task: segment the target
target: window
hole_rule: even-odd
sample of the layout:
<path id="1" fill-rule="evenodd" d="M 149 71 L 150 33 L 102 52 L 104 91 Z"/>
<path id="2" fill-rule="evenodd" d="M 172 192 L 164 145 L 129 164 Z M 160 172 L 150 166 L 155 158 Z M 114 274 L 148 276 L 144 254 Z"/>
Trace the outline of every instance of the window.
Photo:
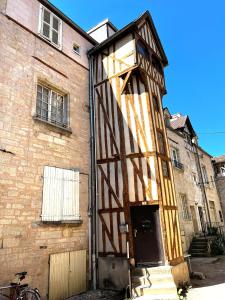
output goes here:
<path id="1" fill-rule="evenodd" d="M 191 220 L 191 217 L 188 209 L 188 205 L 186 195 L 181 195 L 181 199 L 182 211 L 182 216 L 184 220 Z"/>
<path id="2" fill-rule="evenodd" d="M 162 160 L 162 168 L 163 176 L 165 177 L 169 177 L 169 170 L 167 161 Z"/>
<path id="3" fill-rule="evenodd" d="M 165 144 L 164 137 L 162 133 L 158 131 L 157 134 L 158 138 L 159 152 L 161 154 L 165 155 L 166 153 L 166 149 Z"/>
<path id="4" fill-rule="evenodd" d="M 193 180 L 197 185 L 197 176 L 194 172 L 192 175 Z"/>
<path id="5" fill-rule="evenodd" d="M 202 166 L 202 173 L 203 179 L 203 183 L 208 184 L 209 182 L 207 173 L 206 168 L 205 166 Z"/>
<path id="6" fill-rule="evenodd" d="M 57 222 L 64 221 L 78 221 L 81 219 L 79 211 L 79 170 L 72 170 L 62 169 L 54 167 L 45 166 L 44 171 L 43 197 L 42 214 L 42 221 L 53 221 Z"/>
<path id="7" fill-rule="evenodd" d="M 36 113 L 39 118 L 60 126 L 64 127 L 68 127 L 68 96 L 55 91 L 41 84 L 37 84 L 37 94 Z"/>
<path id="8" fill-rule="evenodd" d="M 163 74 L 163 70 L 162 65 L 158 57 L 154 55 L 152 55 L 152 64 L 155 69 L 161 74 Z"/>
<path id="9" fill-rule="evenodd" d="M 159 112 L 160 111 L 159 106 L 158 100 L 156 96 L 153 96 L 153 104 L 155 111 Z"/>
<path id="10" fill-rule="evenodd" d="M 221 211 L 219 209 L 219 213 L 220 221 L 223 222 L 223 216 Z"/>
<path id="11" fill-rule="evenodd" d="M 62 24 L 61 20 L 50 11 L 43 6 L 41 6 L 40 16 L 40 20 L 39 31 L 42 36 L 50 42 L 59 47 L 61 46 L 62 32 Z"/>
<path id="12" fill-rule="evenodd" d="M 215 187 L 214 177 L 212 176 L 210 176 L 211 186 L 214 187 Z"/>
<path id="13" fill-rule="evenodd" d="M 73 50 L 76 54 L 80 54 L 80 46 L 79 45 L 74 43 L 73 46 Z"/>
<path id="14" fill-rule="evenodd" d="M 180 157 L 179 150 L 175 148 L 173 148 L 171 149 L 171 153 L 172 161 L 174 166 L 179 169 L 183 169 L 183 165 L 180 161 Z"/>
<path id="15" fill-rule="evenodd" d="M 142 56 L 148 60 L 150 59 L 149 52 L 146 46 L 139 40 L 137 43 L 137 50 Z"/>

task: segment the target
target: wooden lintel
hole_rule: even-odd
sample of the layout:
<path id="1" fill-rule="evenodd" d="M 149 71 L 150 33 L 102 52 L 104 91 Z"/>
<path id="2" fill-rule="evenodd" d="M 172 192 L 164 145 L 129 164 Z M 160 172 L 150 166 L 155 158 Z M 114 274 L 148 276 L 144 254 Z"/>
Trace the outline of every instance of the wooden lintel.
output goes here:
<path id="1" fill-rule="evenodd" d="M 97 211 L 101 214 L 108 213 L 120 212 L 119 213 L 124 211 L 125 210 L 121 207 L 116 207 L 118 208 L 110 208 L 100 209 Z"/>

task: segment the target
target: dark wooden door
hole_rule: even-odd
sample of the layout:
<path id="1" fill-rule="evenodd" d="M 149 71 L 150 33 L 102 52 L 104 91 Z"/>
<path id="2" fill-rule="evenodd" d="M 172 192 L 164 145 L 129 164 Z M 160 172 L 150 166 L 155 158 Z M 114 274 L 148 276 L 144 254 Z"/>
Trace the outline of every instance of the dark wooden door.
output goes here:
<path id="1" fill-rule="evenodd" d="M 134 246 L 136 264 L 160 265 L 162 262 L 162 245 L 160 229 L 159 211 L 158 206 L 135 206 L 131 208 L 131 214 L 133 234 Z"/>
<path id="2" fill-rule="evenodd" d="M 203 211 L 202 207 L 198 207 L 199 214 L 200 220 L 201 225 L 203 233 L 205 231 L 204 220 Z"/>

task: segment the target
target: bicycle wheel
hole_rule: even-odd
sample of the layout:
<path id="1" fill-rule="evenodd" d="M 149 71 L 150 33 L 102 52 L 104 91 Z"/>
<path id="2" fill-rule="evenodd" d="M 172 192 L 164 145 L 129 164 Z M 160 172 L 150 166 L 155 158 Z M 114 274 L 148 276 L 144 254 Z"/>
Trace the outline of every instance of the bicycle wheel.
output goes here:
<path id="1" fill-rule="evenodd" d="M 40 297 L 38 292 L 34 290 L 24 290 L 20 296 L 19 296 L 18 300 L 40 300 Z"/>

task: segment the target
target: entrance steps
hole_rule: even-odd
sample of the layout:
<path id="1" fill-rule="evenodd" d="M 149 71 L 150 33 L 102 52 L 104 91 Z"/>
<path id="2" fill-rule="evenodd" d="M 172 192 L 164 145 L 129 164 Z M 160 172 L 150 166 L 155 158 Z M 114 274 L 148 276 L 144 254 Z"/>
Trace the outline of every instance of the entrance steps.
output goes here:
<path id="1" fill-rule="evenodd" d="M 203 238 L 197 237 L 199 238 L 193 238 L 193 239 L 190 246 L 189 253 L 190 253 L 192 257 L 207 257 L 208 255 L 208 240 L 207 238 Z"/>
<path id="2" fill-rule="evenodd" d="M 147 267 L 135 268 L 132 272 L 131 276 L 132 286 L 132 293 L 134 298 L 140 300 L 144 299 L 155 300 L 177 300 L 178 298 L 177 293 L 177 289 L 172 275 L 170 266 L 161 266 L 159 267 L 153 267 L 151 268 Z"/>

